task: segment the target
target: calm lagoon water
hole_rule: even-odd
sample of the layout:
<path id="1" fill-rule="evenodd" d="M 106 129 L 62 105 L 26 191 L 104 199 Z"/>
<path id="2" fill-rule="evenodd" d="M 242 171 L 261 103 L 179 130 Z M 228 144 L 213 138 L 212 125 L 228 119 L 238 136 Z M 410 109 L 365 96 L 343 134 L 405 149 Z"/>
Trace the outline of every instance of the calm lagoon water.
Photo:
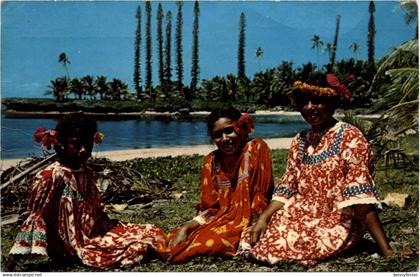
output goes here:
<path id="1" fill-rule="evenodd" d="M 98 129 L 105 134 L 104 142 L 99 145 L 95 145 L 94 151 L 116 150 L 163 147 L 208 144 L 210 143 L 207 133 L 204 116 L 198 118 L 173 120 L 172 119 L 106 120 L 98 120 Z M 2 116 L 1 121 L 1 159 L 24 158 L 30 156 L 39 156 L 43 154 L 39 145 L 34 142 L 32 135 L 36 128 L 41 127 L 48 129 L 54 128 L 56 124 L 56 119 L 28 118 L 6 118 Z M 300 116 L 271 115 L 269 116 L 253 116 L 255 127 L 255 131 L 251 136 L 265 138 L 292 137 L 298 132 L 308 127 Z"/>

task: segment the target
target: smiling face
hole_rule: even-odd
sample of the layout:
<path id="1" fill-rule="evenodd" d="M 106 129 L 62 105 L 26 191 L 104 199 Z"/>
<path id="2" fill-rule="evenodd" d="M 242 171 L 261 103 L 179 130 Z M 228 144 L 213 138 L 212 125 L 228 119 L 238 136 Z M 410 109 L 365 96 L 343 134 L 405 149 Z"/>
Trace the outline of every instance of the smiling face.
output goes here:
<path id="1" fill-rule="evenodd" d="M 239 153 L 242 149 L 243 144 L 243 140 L 240 135 L 235 132 L 234 127 L 234 121 L 228 118 L 222 117 L 217 120 L 214 124 L 213 131 L 212 129 L 211 135 L 214 142 L 220 151 L 227 155 L 235 155 Z"/>
<path id="2" fill-rule="evenodd" d="M 314 127 L 321 126 L 326 123 L 331 121 L 333 119 L 333 115 L 336 107 L 335 99 L 329 99 L 326 97 L 321 97 L 313 95 L 302 93 L 297 100 L 297 107 L 300 112 L 307 123 Z"/>

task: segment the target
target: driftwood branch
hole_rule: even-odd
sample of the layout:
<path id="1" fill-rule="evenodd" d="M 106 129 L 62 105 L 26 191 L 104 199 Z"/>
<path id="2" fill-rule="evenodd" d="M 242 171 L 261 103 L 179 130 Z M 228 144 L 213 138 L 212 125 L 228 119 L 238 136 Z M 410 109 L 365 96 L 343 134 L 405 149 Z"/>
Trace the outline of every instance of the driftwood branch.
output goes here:
<path id="1" fill-rule="evenodd" d="M 24 177 L 32 172 L 33 172 L 42 168 L 43 167 L 47 166 L 48 164 L 56 159 L 56 154 L 54 154 L 42 160 L 31 167 L 25 170 L 17 175 L 13 177 L 9 180 L 3 184 L 1 184 L 0 189 L 2 190 L 12 183 L 17 182 Z"/>

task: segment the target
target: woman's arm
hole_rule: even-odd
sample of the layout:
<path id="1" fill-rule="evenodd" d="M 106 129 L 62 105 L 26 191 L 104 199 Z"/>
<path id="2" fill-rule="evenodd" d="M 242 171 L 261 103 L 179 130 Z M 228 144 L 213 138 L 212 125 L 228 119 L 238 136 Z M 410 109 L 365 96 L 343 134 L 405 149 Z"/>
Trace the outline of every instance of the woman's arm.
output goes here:
<path id="1" fill-rule="evenodd" d="M 393 255 L 393 251 L 386 237 L 385 232 L 379 218 L 374 205 L 354 205 L 355 209 L 356 217 L 360 218 L 364 222 L 373 238 L 384 256 L 389 256 Z"/>
<path id="2" fill-rule="evenodd" d="M 273 214 L 284 206 L 284 203 L 279 201 L 272 200 L 270 203 L 258 218 L 257 222 L 256 223 L 252 229 L 250 233 L 251 239 L 251 245 L 255 245 L 265 233 L 267 228 L 267 225 L 270 219 Z"/>

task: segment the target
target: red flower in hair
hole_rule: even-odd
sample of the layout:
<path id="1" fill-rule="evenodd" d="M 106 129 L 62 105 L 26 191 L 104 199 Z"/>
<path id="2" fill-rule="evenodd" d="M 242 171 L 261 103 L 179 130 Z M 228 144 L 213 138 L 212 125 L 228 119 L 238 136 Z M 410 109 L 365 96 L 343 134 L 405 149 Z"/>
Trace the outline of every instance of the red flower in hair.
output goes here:
<path id="1" fill-rule="evenodd" d="M 248 134 L 254 131 L 254 126 L 253 121 L 250 115 L 246 113 L 244 114 L 242 114 L 240 118 L 235 122 L 234 127 L 234 128 L 237 133 L 241 133 L 241 130 L 245 131 Z"/>
<path id="2" fill-rule="evenodd" d="M 104 134 L 100 132 L 96 132 L 94 135 L 94 143 L 97 144 L 101 143 L 104 137 Z"/>
<path id="3" fill-rule="evenodd" d="M 52 145 L 57 143 L 57 131 L 55 130 L 48 130 L 47 132 L 45 128 L 37 128 L 34 133 L 33 137 L 35 142 L 40 143 L 42 144 L 42 148 L 50 150 Z"/>
<path id="4" fill-rule="evenodd" d="M 327 81 L 329 84 L 330 85 L 339 92 L 343 94 L 346 98 L 348 98 L 350 97 L 350 93 L 348 89 L 338 80 L 334 74 L 331 73 L 326 75 Z"/>

